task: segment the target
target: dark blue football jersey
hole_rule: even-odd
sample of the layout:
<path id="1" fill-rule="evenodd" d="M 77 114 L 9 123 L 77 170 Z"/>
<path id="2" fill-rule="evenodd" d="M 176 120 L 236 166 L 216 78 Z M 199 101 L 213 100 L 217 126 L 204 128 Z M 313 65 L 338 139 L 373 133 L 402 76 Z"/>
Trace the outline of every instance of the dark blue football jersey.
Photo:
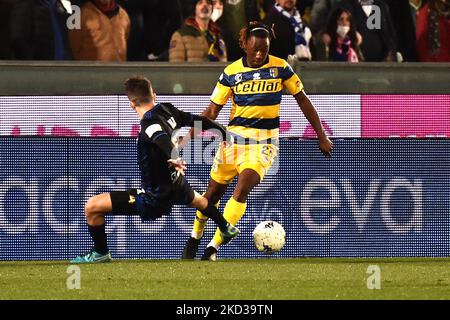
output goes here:
<path id="1" fill-rule="evenodd" d="M 167 159 L 174 159 L 178 157 L 178 151 L 171 139 L 173 132 L 178 129 L 184 127 L 193 127 L 195 121 L 201 121 L 203 130 L 215 129 L 220 131 L 223 139 L 226 139 L 226 129 L 221 125 L 205 117 L 194 115 L 190 113 L 181 111 L 169 103 L 161 103 L 145 113 L 140 123 L 141 128 L 138 136 L 137 145 L 137 149 L 138 163 L 141 175 L 142 188 L 146 190 L 150 189 L 153 194 L 158 194 L 162 196 L 170 191 L 175 182 L 176 170 L 168 166 Z"/>

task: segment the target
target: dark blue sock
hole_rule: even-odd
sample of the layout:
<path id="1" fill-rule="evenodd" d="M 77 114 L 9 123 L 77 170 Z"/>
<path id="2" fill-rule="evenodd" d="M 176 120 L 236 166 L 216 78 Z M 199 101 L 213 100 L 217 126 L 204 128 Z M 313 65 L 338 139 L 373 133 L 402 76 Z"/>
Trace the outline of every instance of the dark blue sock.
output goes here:
<path id="1" fill-rule="evenodd" d="M 88 225 L 88 227 L 89 231 L 94 243 L 94 250 L 100 254 L 104 254 L 108 252 L 109 250 L 107 244 L 107 239 L 105 229 L 105 224 L 98 226 L 94 226 Z"/>
<path id="2" fill-rule="evenodd" d="M 203 209 L 205 210 L 200 210 L 201 213 L 207 217 L 212 219 L 217 225 L 221 231 L 225 231 L 227 227 L 228 222 L 227 221 L 220 212 L 214 205 L 210 204 L 208 204 L 207 208 Z"/>

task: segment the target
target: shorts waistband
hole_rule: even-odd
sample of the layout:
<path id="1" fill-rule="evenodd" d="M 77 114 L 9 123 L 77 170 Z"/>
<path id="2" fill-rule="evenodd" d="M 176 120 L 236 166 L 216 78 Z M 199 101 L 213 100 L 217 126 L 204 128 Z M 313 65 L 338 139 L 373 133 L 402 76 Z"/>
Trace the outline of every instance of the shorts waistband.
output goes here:
<path id="1" fill-rule="evenodd" d="M 275 138 L 271 138 L 262 140 L 257 140 L 250 138 L 246 138 L 233 136 L 233 142 L 236 144 L 244 145 L 259 144 L 273 144 L 278 146 L 279 144 L 279 139 Z"/>

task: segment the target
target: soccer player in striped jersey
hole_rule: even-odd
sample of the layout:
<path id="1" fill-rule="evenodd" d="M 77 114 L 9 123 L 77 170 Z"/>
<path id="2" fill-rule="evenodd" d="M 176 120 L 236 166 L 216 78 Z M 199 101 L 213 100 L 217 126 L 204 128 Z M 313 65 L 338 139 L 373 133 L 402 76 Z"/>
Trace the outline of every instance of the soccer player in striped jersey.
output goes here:
<path id="1" fill-rule="evenodd" d="M 279 115 L 283 88 L 294 96 L 301 110 L 316 132 L 320 149 L 325 156 L 331 156 L 333 144 L 326 135 L 316 110 L 304 91 L 302 82 L 285 60 L 268 54 L 272 30 L 260 23 L 250 23 L 241 33 L 240 44 L 245 53 L 243 57 L 227 66 L 221 75 L 212 94 L 210 103 L 203 115 L 213 120 L 217 118 L 220 111 L 231 97 L 232 107 L 228 129 L 236 141 L 233 145 L 221 146 L 216 155 L 210 174 L 210 180 L 205 196 L 208 200 L 217 205 L 232 180 L 238 175 L 238 181 L 232 196 L 225 205 L 224 217 L 235 226 L 245 213 L 248 195 L 263 179 L 278 153 Z M 207 219 L 201 212 L 197 211 L 192 232 L 184 248 L 182 255 L 183 260 L 195 258 Z M 219 229 L 203 253 L 202 260 L 216 260 L 218 250 L 222 242 Z M 196 134 L 192 129 L 188 137 Z"/>

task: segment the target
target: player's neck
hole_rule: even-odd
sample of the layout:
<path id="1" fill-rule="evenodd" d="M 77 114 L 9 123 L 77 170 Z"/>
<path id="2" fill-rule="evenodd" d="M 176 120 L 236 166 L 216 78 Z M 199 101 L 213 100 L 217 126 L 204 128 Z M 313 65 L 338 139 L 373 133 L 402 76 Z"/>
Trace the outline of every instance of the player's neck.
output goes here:
<path id="1" fill-rule="evenodd" d="M 153 109 L 156 105 L 155 103 L 151 102 L 152 103 L 145 104 L 141 106 L 136 108 L 136 111 L 139 117 L 139 119 L 141 119 L 143 118 L 145 113 Z"/>

